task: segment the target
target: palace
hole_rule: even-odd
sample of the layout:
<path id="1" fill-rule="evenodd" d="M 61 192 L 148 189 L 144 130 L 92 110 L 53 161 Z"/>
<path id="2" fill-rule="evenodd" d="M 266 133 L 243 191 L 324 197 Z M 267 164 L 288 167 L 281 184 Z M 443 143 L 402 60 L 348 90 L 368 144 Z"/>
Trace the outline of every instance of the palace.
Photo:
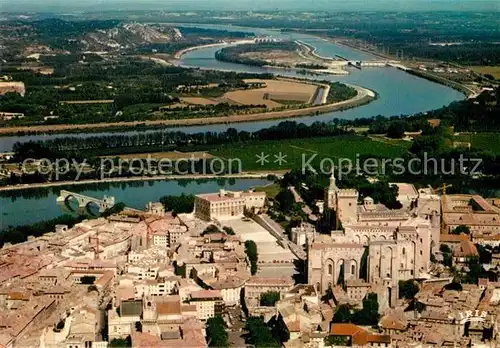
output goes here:
<path id="1" fill-rule="evenodd" d="M 391 306 L 397 298 L 399 281 L 409 279 L 426 277 L 429 270 L 431 250 L 436 249 L 439 244 L 439 198 L 423 189 L 407 208 L 391 210 L 381 204 L 375 204 L 372 198 L 364 197 L 363 204 L 358 205 L 359 193 L 354 189 L 339 189 L 332 173 L 329 186 L 325 191 L 325 206 L 336 214 L 336 218 L 343 226 L 343 231 L 332 231 L 330 235 L 316 235 L 308 244 L 308 284 L 314 284 L 319 292 L 324 293 L 331 287 L 343 282 L 359 284 L 364 281 L 370 284 L 373 292 L 377 292 L 381 309 Z M 408 184 L 394 184 L 404 186 Z"/>
<path id="2" fill-rule="evenodd" d="M 196 217 L 207 221 L 221 219 L 239 218 L 243 216 L 245 209 L 251 210 L 256 209 L 258 210 L 264 207 L 266 199 L 266 194 L 263 192 L 244 192 L 220 190 L 219 193 L 202 194 L 196 195 L 195 200 L 194 212 Z"/>

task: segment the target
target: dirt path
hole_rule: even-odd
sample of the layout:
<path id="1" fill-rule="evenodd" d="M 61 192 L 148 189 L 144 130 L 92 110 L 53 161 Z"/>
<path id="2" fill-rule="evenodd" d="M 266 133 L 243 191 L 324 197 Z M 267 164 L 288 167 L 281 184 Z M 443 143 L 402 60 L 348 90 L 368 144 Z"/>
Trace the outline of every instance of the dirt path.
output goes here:
<path id="1" fill-rule="evenodd" d="M 287 118 L 311 115 L 317 113 L 324 113 L 359 106 L 371 102 L 375 97 L 375 93 L 368 89 L 362 87 L 351 85 L 359 93 L 354 97 L 347 100 L 335 103 L 316 106 L 299 109 L 286 110 L 243 115 L 237 115 L 213 117 L 201 118 L 141 121 L 85 124 L 50 125 L 32 126 L 24 126 L 0 128 L 0 135 L 15 134 L 21 132 L 28 134 L 33 133 L 52 133 L 60 131 L 94 129 L 101 129 L 112 128 L 144 126 L 186 126 L 235 123 Z"/>

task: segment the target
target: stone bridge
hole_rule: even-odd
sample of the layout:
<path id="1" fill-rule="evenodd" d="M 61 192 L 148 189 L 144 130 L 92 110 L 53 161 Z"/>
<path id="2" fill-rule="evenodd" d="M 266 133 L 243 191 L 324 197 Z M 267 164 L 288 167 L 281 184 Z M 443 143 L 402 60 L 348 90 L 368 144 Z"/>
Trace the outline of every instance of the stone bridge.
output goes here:
<path id="1" fill-rule="evenodd" d="M 68 203 L 71 199 L 75 199 L 78 203 L 78 207 L 81 209 L 85 209 L 91 204 L 96 204 L 99 208 L 99 212 L 103 212 L 107 209 L 112 208 L 115 204 L 115 197 L 111 196 L 105 196 L 101 199 L 91 197 L 76 193 L 64 190 L 61 190 L 58 198 L 57 199 L 57 203 L 61 204 L 62 203 Z"/>

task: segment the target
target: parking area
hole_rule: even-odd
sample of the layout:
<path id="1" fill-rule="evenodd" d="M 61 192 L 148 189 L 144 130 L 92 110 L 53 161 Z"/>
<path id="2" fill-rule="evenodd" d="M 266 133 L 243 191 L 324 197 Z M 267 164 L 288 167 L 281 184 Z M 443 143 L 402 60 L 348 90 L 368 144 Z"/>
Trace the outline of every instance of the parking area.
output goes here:
<path id="1" fill-rule="evenodd" d="M 256 243 L 258 254 L 258 264 L 259 268 L 258 275 L 269 277 L 274 277 L 284 275 L 293 274 L 294 268 L 293 262 L 297 259 L 287 246 L 284 247 L 278 243 L 277 239 L 273 236 L 264 228 L 251 219 L 243 218 L 245 219 L 234 219 L 221 221 L 221 225 L 233 228 L 235 234 L 241 237 L 243 241 L 252 240 Z"/>

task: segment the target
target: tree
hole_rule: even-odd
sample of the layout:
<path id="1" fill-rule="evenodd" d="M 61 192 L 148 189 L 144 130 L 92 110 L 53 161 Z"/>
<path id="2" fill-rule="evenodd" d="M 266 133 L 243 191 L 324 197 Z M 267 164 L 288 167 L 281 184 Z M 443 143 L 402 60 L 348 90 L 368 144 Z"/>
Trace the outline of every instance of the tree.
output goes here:
<path id="1" fill-rule="evenodd" d="M 275 303 L 280 300 L 280 293 L 276 291 L 267 291 L 269 292 L 262 293 L 260 296 L 260 305 L 270 307 L 275 306 Z"/>
<path id="2" fill-rule="evenodd" d="M 286 213 L 290 211 L 295 203 L 294 197 L 292 193 L 287 189 L 289 188 L 284 188 L 278 194 L 275 199 L 278 203 L 279 204 L 279 208 L 282 212 Z"/>
<path id="3" fill-rule="evenodd" d="M 341 336 L 329 335 L 324 338 L 325 345 L 328 346 L 348 346 L 348 338 L 345 336 Z"/>
<path id="4" fill-rule="evenodd" d="M 389 127 L 387 133 L 387 137 L 395 139 L 399 139 L 403 138 L 405 130 L 405 125 L 402 121 L 398 121 L 396 122 L 392 122 Z"/>
<path id="5" fill-rule="evenodd" d="M 233 229 L 233 228 L 226 226 L 225 227 L 224 225 L 223 230 L 227 235 L 235 235 L 235 233 Z"/>
<path id="6" fill-rule="evenodd" d="M 271 331 L 269 326 L 265 323 L 262 317 L 249 317 L 246 321 L 245 328 L 248 332 L 248 339 L 249 343 L 253 344 L 256 348 L 279 348 L 281 345 L 279 341 L 273 335 Z"/>
<path id="7" fill-rule="evenodd" d="M 363 301 L 363 309 L 355 313 L 353 317 L 353 322 L 358 325 L 377 325 L 380 315 L 379 314 L 379 308 L 377 294 L 375 293 L 369 293 Z"/>
<path id="8" fill-rule="evenodd" d="M 81 278 L 81 284 L 91 285 L 95 283 L 96 277 L 94 276 L 84 276 L 82 277 Z"/>
<path id="9" fill-rule="evenodd" d="M 281 343 L 286 342 L 290 339 L 290 333 L 287 327 L 284 322 L 280 317 L 281 316 L 273 316 L 269 322 L 268 321 L 268 325 L 271 329 L 271 330 L 273 337 L 277 337 Z"/>
<path id="10" fill-rule="evenodd" d="M 210 225 L 202 232 L 201 236 L 208 234 L 220 233 L 220 230 L 214 225 Z"/>
<path id="11" fill-rule="evenodd" d="M 451 290 L 462 291 L 462 287 L 460 283 L 454 279 L 451 283 L 447 284 L 443 287 L 446 290 Z"/>
<path id="12" fill-rule="evenodd" d="M 124 339 L 120 338 L 115 338 L 111 340 L 108 346 L 108 347 L 113 348 L 128 348 L 132 347 L 131 341 L 131 337 L 130 336 L 126 336 L 128 337 Z"/>
<path id="13" fill-rule="evenodd" d="M 229 345 L 228 339 L 228 335 L 225 329 L 225 325 L 224 320 L 219 316 L 207 319 L 207 328 L 206 332 L 207 336 L 207 340 L 209 347 L 228 347 Z"/>
<path id="14" fill-rule="evenodd" d="M 176 214 L 189 213 L 193 212 L 194 208 L 194 203 L 195 199 L 194 195 L 187 195 L 183 194 L 179 196 L 168 195 L 162 197 L 158 200 L 165 206 L 166 211 L 171 211 Z"/>
<path id="15" fill-rule="evenodd" d="M 332 323 L 347 323 L 351 322 L 353 316 L 351 312 L 352 311 L 350 306 L 346 304 L 342 304 L 338 306 L 332 319 Z"/>
<path id="16" fill-rule="evenodd" d="M 475 244 L 477 250 L 479 255 L 479 262 L 482 264 L 487 264 L 491 263 L 492 259 L 492 255 L 491 251 L 484 247 L 483 245 L 479 244 Z"/>
<path id="17" fill-rule="evenodd" d="M 404 280 L 399 281 L 399 298 L 404 298 L 409 300 L 413 299 L 416 294 L 417 294 L 419 290 L 419 286 L 418 285 L 414 280 L 410 279 L 411 280 L 403 281 Z"/>
<path id="18" fill-rule="evenodd" d="M 468 235 L 470 234 L 470 230 L 468 226 L 464 225 L 459 225 L 451 231 L 451 234 L 460 235 L 458 234 L 464 233 Z"/>
<path id="19" fill-rule="evenodd" d="M 245 240 L 245 251 L 250 262 L 251 272 L 252 275 L 255 275 L 257 272 L 257 264 L 258 258 L 257 247 L 255 242 L 251 240 L 247 240 L 246 242 Z"/>
<path id="20" fill-rule="evenodd" d="M 185 263 L 181 266 L 178 265 L 176 261 L 174 263 L 174 269 L 175 275 L 185 277 L 186 275 L 186 265 Z"/>
<path id="21" fill-rule="evenodd" d="M 488 273 L 487 273 L 482 265 L 479 260 L 479 257 L 475 256 L 471 257 L 468 257 L 466 261 L 468 271 L 465 275 L 463 282 L 471 284 L 477 284 L 479 278 L 488 278 Z"/>
<path id="22" fill-rule="evenodd" d="M 117 214 L 123 211 L 126 207 L 125 203 L 121 202 L 119 202 L 112 207 L 107 209 L 99 215 L 101 215 L 101 217 L 108 217 L 114 214 Z"/>
<path id="23" fill-rule="evenodd" d="M 142 323 L 139 321 L 138 320 L 135 324 L 135 328 L 137 332 L 142 332 Z"/>
<path id="24" fill-rule="evenodd" d="M 452 265 L 452 254 L 451 250 L 448 245 L 444 244 L 441 244 L 440 247 L 440 251 L 442 252 L 443 258 L 443 264 L 448 267 L 451 267 Z"/>

